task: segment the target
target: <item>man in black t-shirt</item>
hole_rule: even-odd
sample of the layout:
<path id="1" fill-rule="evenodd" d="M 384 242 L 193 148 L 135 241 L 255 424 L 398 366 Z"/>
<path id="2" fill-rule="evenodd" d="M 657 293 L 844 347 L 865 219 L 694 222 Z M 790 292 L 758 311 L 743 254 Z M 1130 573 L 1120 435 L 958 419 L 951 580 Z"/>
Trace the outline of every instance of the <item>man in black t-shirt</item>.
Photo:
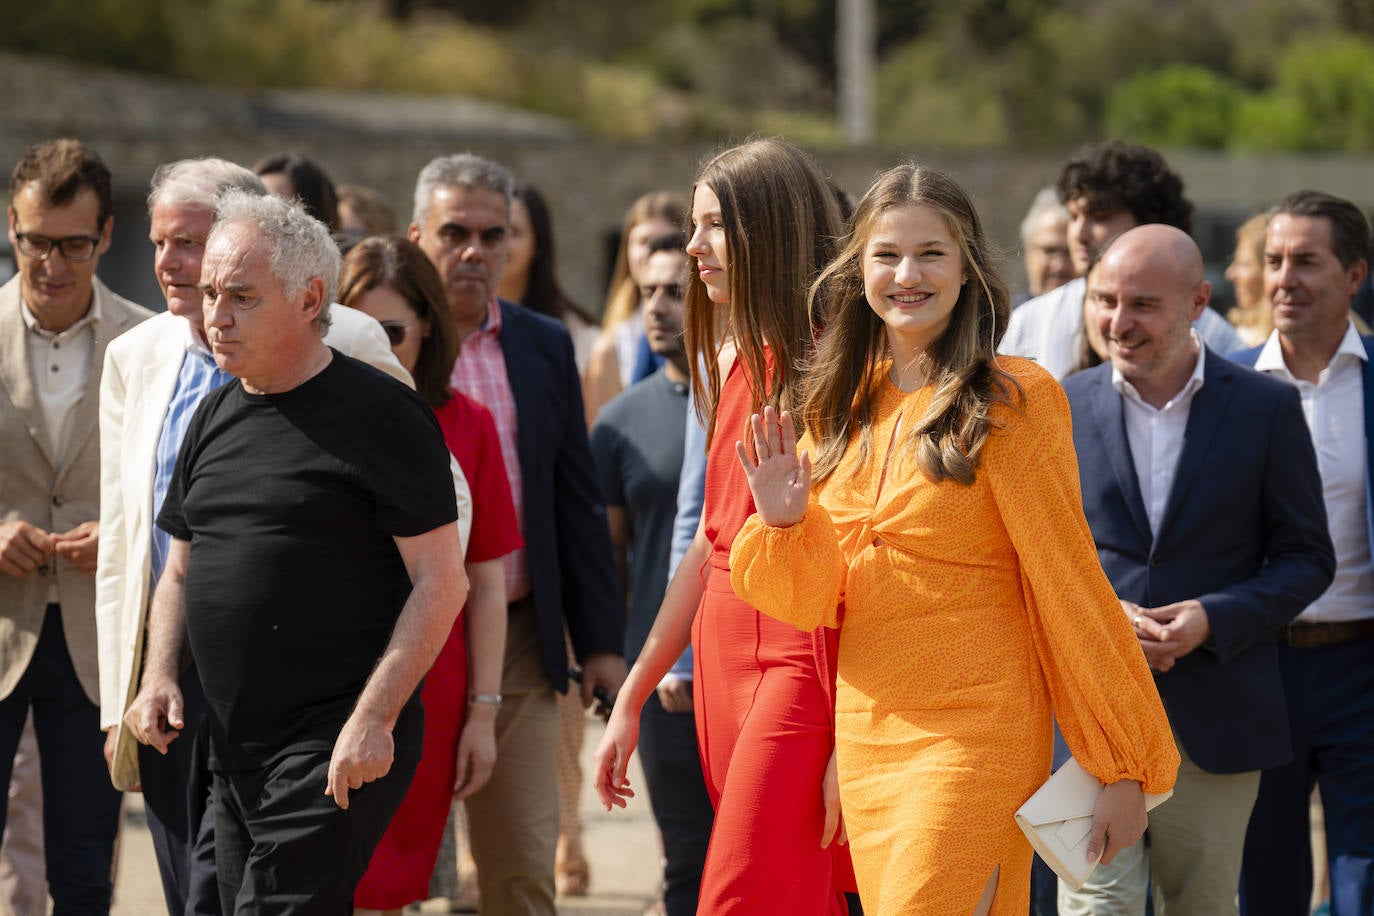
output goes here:
<path id="1" fill-rule="evenodd" d="M 418 760 L 424 722 L 416 688 L 443 643 L 466 596 L 447 449 L 431 410 L 406 386 L 322 344 L 340 260 L 326 229 L 293 202 L 233 192 L 221 198 L 206 249 L 202 278 L 208 339 L 218 365 L 239 379 L 205 397 L 188 428 L 158 523 L 174 540 L 150 610 L 149 641 L 140 691 L 124 720 L 139 740 L 163 752 L 183 724 L 177 677 L 182 646 L 189 642 L 210 711 L 210 767 L 214 775 L 216 858 L 224 912 L 345 913 L 376 844 L 405 792 Z"/>

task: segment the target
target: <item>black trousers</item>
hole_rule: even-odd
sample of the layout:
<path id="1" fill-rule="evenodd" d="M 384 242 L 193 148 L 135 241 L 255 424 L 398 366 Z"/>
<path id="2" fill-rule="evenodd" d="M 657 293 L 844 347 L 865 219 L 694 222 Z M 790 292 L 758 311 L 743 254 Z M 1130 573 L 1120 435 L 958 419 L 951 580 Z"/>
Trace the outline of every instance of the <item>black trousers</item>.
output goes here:
<path id="1" fill-rule="evenodd" d="M 340 809 L 326 794 L 330 752 L 291 753 L 260 769 L 214 775 L 215 839 L 222 911 L 243 916 L 352 916 L 354 892 L 386 827 L 409 787 L 420 753 L 420 740 L 404 740 L 397 734 L 395 761 L 388 775 L 349 792 L 349 809 Z"/>
<path id="2" fill-rule="evenodd" d="M 145 744 L 139 746 L 139 766 L 146 813 L 169 916 L 219 916 L 221 909 L 214 848 L 212 781 L 208 766 L 208 713 L 197 669 L 193 663 L 179 680 L 183 698 L 185 727 L 171 743 L 165 756 Z"/>
<path id="3" fill-rule="evenodd" d="M 39 750 L 43 803 L 46 873 L 55 916 L 108 914 L 112 895 L 111 865 L 122 797 L 113 787 L 103 754 L 104 735 L 100 728 L 98 707 L 87 697 L 77 677 L 67 647 L 58 604 L 48 605 L 34 655 L 14 691 L 0 703 L 0 786 L 9 786 L 14 756 L 30 707 Z M 5 825 L 6 807 L 0 804 L 0 833 Z"/>
<path id="4" fill-rule="evenodd" d="M 639 751 L 654 817 L 661 833 L 665 855 L 664 897 L 666 916 L 692 916 L 696 913 L 703 868 L 714 817 L 713 809 L 704 783 L 692 712 L 674 713 L 665 711 L 655 691 L 649 695 L 641 714 Z"/>

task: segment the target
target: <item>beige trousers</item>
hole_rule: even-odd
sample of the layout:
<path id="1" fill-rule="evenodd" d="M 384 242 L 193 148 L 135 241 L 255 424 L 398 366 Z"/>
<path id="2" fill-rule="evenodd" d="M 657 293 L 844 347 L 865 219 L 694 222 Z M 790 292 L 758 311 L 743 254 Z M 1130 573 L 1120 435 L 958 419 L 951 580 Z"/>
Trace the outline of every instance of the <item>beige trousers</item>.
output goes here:
<path id="1" fill-rule="evenodd" d="M 532 603 L 527 598 L 510 606 L 502 687 L 503 703 L 496 722 L 497 763 L 490 781 L 466 801 L 483 916 L 555 916 L 554 860 L 559 828 L 557 770 L 558 721 L 554 690 L 544 670 Z"/>
<path id="2" fill-rule="evenodd" d="M 1182 758 L 1173 797 L 1150 813 L 1146 839 L 1119 853 L 1110 865 L 1099 865 L 1081 890 L 1072 892 L 1061 880 L 1058 897 L 1059 916 L 1144 916 L 1146 893 L 1153 881 L 1154 912 L 1159 916 L 1223 916 L 1238 913 L 1237 894 L 1246 830 L 1259 785 L 1260 771 L 1233 774 L 1212 774 L 1201 770 L 1186 754 L 1174 736 Z"/>

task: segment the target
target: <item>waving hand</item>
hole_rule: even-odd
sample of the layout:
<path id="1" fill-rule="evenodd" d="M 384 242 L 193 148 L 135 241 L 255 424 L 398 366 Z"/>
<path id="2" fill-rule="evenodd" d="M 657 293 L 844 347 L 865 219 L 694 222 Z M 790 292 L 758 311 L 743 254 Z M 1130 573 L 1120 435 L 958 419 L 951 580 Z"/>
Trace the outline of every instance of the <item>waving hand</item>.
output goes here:
<path id="1" fill-rule="evenodd" d="M 744 468 L 760 520 L 773 527 L 788 527 L 802 520 L 805 514 L 810 490 L 811 464 L 808 454 L 797 455 L 796 436 L 792 418 L 789 412 L 783 411 L 780 419 L 772 406 L 764 407 L 763 415 L 754 414 L 750 420 L 758 462 L 751 459 L 743 442 L 736 441 L 736 451 Z"/>

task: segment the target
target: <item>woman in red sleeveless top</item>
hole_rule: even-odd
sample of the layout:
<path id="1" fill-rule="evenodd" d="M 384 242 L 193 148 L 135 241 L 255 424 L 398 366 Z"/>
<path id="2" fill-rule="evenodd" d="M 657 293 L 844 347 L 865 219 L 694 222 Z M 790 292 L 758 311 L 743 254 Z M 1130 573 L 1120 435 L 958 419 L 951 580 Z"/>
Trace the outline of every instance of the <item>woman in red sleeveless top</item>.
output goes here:
<path id="1" fill-rule="evenodd" d="M 387 332 L 397 358 L 414 376 L 418 391 L 434 409 L 446 442 L 469 482 L 473 500 L 473 524 L 466 548 L 465 566 L 471 586 L 468 599 L 424 681 L 420 694 L 426 712 L 422 756 L 406 795 L 378 845 L 354 895 L 356 912 L 399 913 L 406 905 L 426 898 L 451 801 L 475 793 L 490 777 L 496 754 L 494 727 L 505 635 L 506 603 L 501 558 L 522 544 L 495 423 L 487 408 L 450 388 L 449 380 L 460 344 L 438 273 L 417 245 L 401 237 L 372 237 L 357 244 L 344 259 L 339 300 L 376 318 Z"/>
<path id="2" fill-rule="evenodd" d="M 838 914 L 847 912 L 843 892 L 854 888 L 847 846 L 842 841 L 833 766 L 834 631 L 803 633 L 762 615 L 735 595 L 729 580 L 729 551 L 734 538 L 754 508 L 734 444 L 744 436 L 751 412 L 800 403 L 800 372 L 812 351 L 813 327 L 805 306 L 808 280 L 825 265 L 842 227 L 836 197 L 812 159 L 783 140 L 769 139 L 744 144 L 717 155 L 702 169 L 693 191 L 690 252 L 695 266 L 686 297 L 688 349 L 692 356 L 694 397 L 708 434 L 709 450 L 701 528 L 668 589 L 656 623 L 622 690 L 593 764 L 594 783 L 607 809 L 633 795 L 624 777 L 627 760 L 637 741 L 640 707 L 691 639 L 695 655 L 694 703 L 703 770 L 716 815 L 701 887 L 699 913 Z"/>

